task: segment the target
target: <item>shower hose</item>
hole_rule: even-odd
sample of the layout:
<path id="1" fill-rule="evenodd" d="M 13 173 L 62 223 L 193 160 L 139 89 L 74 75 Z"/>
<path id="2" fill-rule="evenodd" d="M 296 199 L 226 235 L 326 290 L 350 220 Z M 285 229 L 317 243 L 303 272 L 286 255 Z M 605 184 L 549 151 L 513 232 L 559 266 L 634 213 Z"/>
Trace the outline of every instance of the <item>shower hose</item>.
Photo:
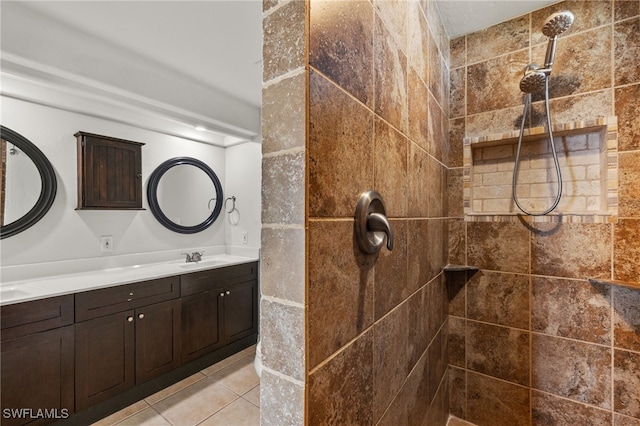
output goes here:
<path id="1" fill-rule="evenodd" d="M 528 110 L 531 102 L 531 93 L 525 94 L 525 102 L 516 154 L 512 182 L 512 194 L 514 202 L 521 211 L 527 215 L 536 216 L 540 216 L 548 214 L 556 208 L 560 201 L 562 192 L 562 180 L 560 167 L 557 155 L 553 136 L 551 119 L 549 105 L 549 99 L 548 78 L 545 78 L 545 104 L 547 120 L 548 131 L 557 177 L 557 195 L 555 201 L 552 206 L 543 212 L 537 213 L 530 212 L 524 209 L 518 200 L 516 188 L 520 155 L 525 123 Z"/>

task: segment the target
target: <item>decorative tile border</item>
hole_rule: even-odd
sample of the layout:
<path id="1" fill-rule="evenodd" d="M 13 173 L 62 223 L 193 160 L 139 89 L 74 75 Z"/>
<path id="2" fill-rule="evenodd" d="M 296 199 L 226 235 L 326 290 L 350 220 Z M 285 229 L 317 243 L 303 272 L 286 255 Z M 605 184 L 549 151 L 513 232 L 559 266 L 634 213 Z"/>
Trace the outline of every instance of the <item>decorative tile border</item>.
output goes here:
<path id="1" fill-rule="evenodd" d="M 523 220 L 533 223 L 550 222 L 577 223 L 616 223 L 618 211 L 618 121 L 616 116 L 611 117 L 600 117 L 593 120 L 584 120 L 558 124 L 553 127 L 554 137 L 561 137 L 581 134 L 596 133 L 600 128 L 603 132 L 603 140 L 606 144 L 606 213 L 599 212 L 591 214 L 582 212 L 578 214 L 566 213 L 553 213 L 543 216 L 531 216 L 510 212 L 485 214 L 481 212 L 474 212 L 472 208 L 472 148 L 494 146 L 517 143 L 520 132 L 516 130 L 508 132 L 474 137 L 465 137 L 463 145 L 463 203 L 465 215 L 465 221 L 474 222 L 519 222 Z M 545 138 L 546 132 L 545 127 L 541 126 L 525 130 L 523 140 L 533 140 Z"/>

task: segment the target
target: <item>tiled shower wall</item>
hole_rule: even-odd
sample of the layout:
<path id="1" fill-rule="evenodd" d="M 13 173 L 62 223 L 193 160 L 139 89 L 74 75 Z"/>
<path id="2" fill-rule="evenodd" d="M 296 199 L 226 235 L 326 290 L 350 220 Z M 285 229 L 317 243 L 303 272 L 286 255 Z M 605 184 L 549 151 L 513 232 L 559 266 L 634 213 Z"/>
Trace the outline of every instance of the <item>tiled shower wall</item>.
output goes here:
<path id="1" fill-rule="evenodd" d="M 263 172 L 262 345 L 264 368 L 261 384 L 261 419 L 264 424 L 413 424 L 445 425 L 448 413 L 447 336 L 447 297 L 442 270 L 446 260 L 447 223 L 445 191 L 448 149 L 449 42 L 432 1 L 349 1 L 268 1 L 264 1 Z M 373 188 L 382 193 L 395 235 L 395 248 L 390 252 L 385 248 L 377 255 L 362 255 L 354 241 L 353 216 L 360 193 Z"/>
<path id="2" fill-rule="evenodd" d="M 480 266 L 481 270 L 465 280 L 460 276 L 450 289 L 449 346 L 450 412 L 479 425 L 640 425 L 640 285 L 636 289 L 609 284 L 590 284 L 585 278 L 594 277 L 640 284 L 640 77 L 640 1 L 567 1 L 451 41 L 450 167 L 448 171 L 450 262 Z M 577 17 L 571 30 L 559 39 L 557 58 L 551 78 L 551 106 L 554 122 L 568 122 L 617 115 L 619 136 L 619 215 L 616 223 L 594 223 L 464 222 L 462 207 L 462 138 L 517 130 L 523 101 L 517 85 L 528 62 L 542 62 L 547 43 L 540 31 L 545 17 L 561 9 L 570 9 Z M 537 101 L 534 113 L 541 117 L 542 103 Z"/>

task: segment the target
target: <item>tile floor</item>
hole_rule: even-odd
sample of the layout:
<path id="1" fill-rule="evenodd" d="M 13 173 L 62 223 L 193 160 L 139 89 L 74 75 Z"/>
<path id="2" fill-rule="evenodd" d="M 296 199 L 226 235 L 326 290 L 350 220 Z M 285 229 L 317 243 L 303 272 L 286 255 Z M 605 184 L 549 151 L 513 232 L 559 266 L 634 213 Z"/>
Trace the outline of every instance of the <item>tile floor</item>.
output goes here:
<path id="1" fill-rule="evenodd" d="M 179 426 L 193 426 L 197 425 L 208 426 L 244 426 L 259 425 L 259 412 L 260 392 L 259 379 L 253 368 L 255 349 L 254 345 L 136 403 L 97 422 L 94 426 L 128 425 Z"/>

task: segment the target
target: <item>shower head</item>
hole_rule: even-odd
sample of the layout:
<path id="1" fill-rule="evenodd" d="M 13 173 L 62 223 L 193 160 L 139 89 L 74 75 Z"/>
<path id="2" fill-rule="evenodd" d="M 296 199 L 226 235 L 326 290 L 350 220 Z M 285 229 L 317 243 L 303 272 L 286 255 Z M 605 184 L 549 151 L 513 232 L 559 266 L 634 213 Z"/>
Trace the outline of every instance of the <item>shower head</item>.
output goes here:
<path id="1" fill-rule="evenodd" d="M 574 20 L 574 16 L 569 10 L 555 13 L 548 17 L 543 26 L 542 32 L 545 36 L 549 37 L 549 41 L 545 57 L 545 67 L 550 70 L 554 62 L 557 37 L 568 29 L 572 24 Z"/>
<path id="2" fill-rule="evenodd" d="M 525 69 L 524 75 L 521 80 L 519 85 L 520 89 L 523 93 L 535 93 L 540 92 L 544 90 L 547 77 L 547 74 L 541 70 L 540 70 L 538 66 L 534 64 L 529 64 Z"/>
<path id="3" fill-rule="evenodd" d="M 557 36 L 569 29 L 572 24 L 574 20 L 574 15 L 569 11 L 564 11 L 555 13 L 548 17 L 543 25 L 542 32 L 545 36 L 552 38 Z"/>

